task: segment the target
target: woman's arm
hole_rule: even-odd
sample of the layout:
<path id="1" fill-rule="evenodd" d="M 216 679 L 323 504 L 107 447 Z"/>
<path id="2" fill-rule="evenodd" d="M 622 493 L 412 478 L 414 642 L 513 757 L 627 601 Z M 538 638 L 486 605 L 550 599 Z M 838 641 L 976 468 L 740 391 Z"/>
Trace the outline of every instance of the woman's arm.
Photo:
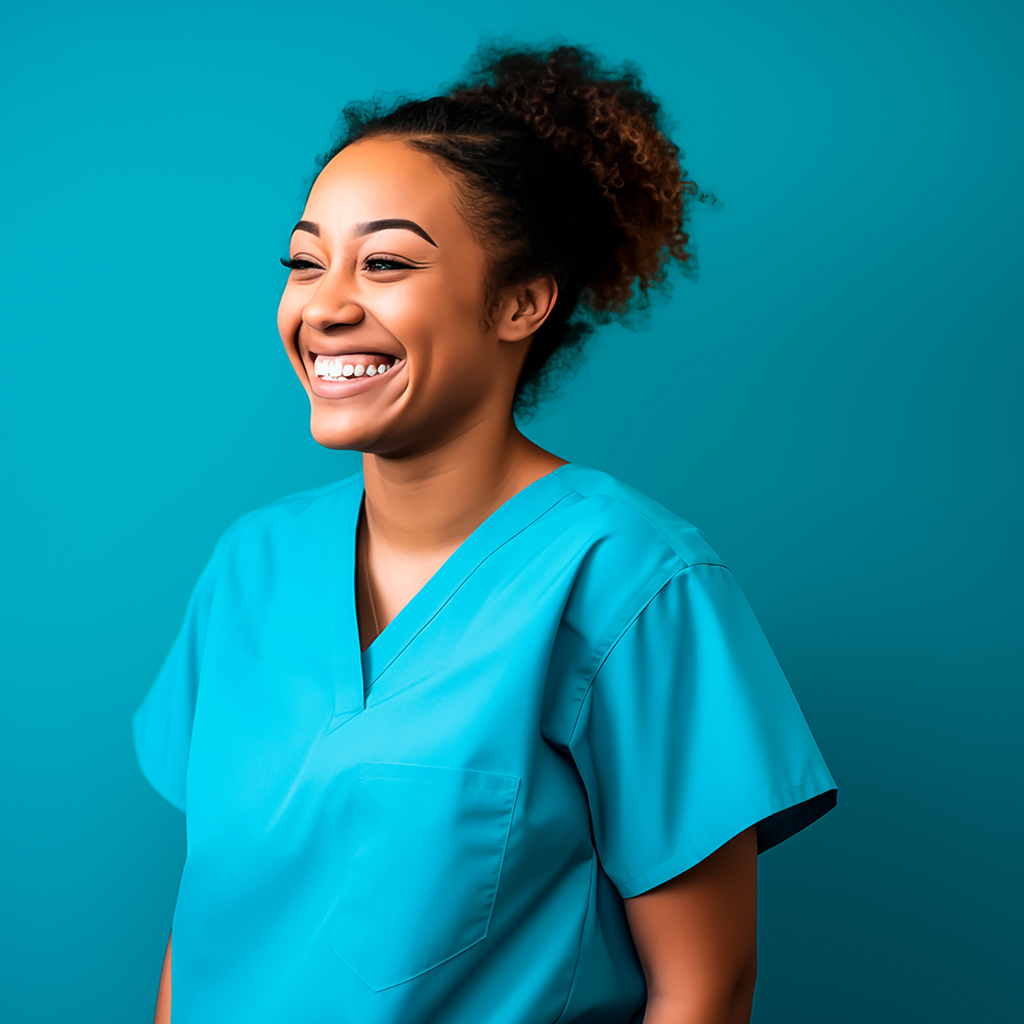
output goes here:
<path id="1" fill-rule="evenodd" d="M 738 835 L 689 870 L 655 888 L 624 901 L 628 921 L 647 982 L 648 1002 L 643 1024 L 749 1024 L 756 976 L 757 861 L 756 832 L 753 826 Z"/>
<path id="2" fill-rule="evenodd" d="M 157 999 L 154 1024 L 170 1024 L 171 1018 L 171 966 L 172 962 L 171 947 L 171 935 L 169 934 L 161 975 Z"/>

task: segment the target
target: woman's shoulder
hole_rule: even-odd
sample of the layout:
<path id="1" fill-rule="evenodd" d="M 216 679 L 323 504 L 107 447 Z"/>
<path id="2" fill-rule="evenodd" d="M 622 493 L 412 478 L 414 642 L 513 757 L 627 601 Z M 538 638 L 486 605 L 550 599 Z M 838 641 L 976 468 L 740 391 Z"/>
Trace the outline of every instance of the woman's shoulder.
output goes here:
<path id="1" fill-rule="evenodd" d="M 562 503 L 562 514 L 553 517 L 567 534 L 562 536 L 593 564 L 610 564 L 619 578 L 637 573 L 666 575 L 697 564 L 724 564 L 698 527 L 638 489 L 607 472 L 581 463 L 570 462 L 554 470 L 572 500 Z M 242 515 L 223 532 L 217 547 L 248 558 L 256 554 L 289 556 L 307 548 L 319 546 L 353 516 L 364 489 L 361 471 L 341 479 L 285 496 Z"/>
<path id="2" fill-rule="evenodd" d="M 294 541 L 308 541 L 316 535 L 323 536 L 322 528 L 329 531 L 331 521 L 337 522 L 338 504 L 348 499 L 357 500 L 361 497 L 363 484 L 361 471 L 350 476 L 315 487 L 286 495 L 242 515 L 229 525 L 218 540 L 218 548 L 226 550 L 258 546 L 262 547 L 283 545 L 288 546 Z"/>
<path id="3" fill-rule="evenodd" d="M 609 473 L 581 463 L 568 463 L 555 471 L 579 497 L 572 511 L 579 527 L 593 531 L 598 538 L 616 539 L 635 546 L 638 553 L 640 549 L 659 549 L 669 561 L 676 560 L 678 570 L 697 564 L 724 564 L 718 555 L 698 528 L 646 494 Z"/>

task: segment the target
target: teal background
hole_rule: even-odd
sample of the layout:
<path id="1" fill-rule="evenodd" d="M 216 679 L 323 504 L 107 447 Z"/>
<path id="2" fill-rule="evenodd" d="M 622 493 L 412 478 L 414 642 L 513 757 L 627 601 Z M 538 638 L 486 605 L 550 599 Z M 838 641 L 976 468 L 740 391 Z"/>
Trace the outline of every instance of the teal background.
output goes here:
<path id="1" fill-rule="evenodd" d="M 698 525 L 736 572 L 785 669 L 841 790 L 838 809 L 761 860 L 761 970 L 753 1019 L 760 1024 L 1007 1021 L 1019 1013 L 1020 908 L 1021 336 L 1019 318 L 1022 139 L 1020 56 L 1024 10 L 1018 3 L 905 0 L 828 5 L 797 1 L 641 4 L 522 2 L 489 15 L 476 3 L 349 5 L 316 1 L 297 6 L 251 2 L 7 6 L 0 29 L 3 112 L 3 477 L 3 911 L 0 1012 L 6 1022 L 135 1022 L 150 1019 L 184 848 L 182 817 L 150 791 L 135 766 L 128 723 L 177 632 L 189 593 L 223 528 L 250 508 L 355 471 L 358 455 L 321 450 L 308 435 L 308 405 L 284 355 L 274 322 L 288 232 L 342 103 L 383 89 L 427 92 L 456 75 L 484 31 L 585 42 L 614 60 L 635 59 L 672 117 L 692 178 L 721 199 L 721 209 L 695 208 L 692 224 L 702 271 L 631 329 L 605 328 L 581 369 L 524 430 L 558 455 L 615 473 Z"/>

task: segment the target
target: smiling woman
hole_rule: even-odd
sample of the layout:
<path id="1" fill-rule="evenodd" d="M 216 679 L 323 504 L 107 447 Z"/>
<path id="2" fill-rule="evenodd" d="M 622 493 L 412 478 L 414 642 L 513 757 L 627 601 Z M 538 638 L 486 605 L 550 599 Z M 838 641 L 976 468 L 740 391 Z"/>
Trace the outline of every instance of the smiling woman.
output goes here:
<path id="1" fill-rule="evenodd" d="M 393 457 L 423 443 L 425 432 L 461 430 L 454 422 L 459 416 L 497 418 L 502 407 L 509 406 L 529 335 L 555 298 L 550 283 L 540 281 L 532 289 L 546 306 L 520 311 L 511 331 L 503 323 L 484 330 L 486 252 L 458 209 L 454 182 L 434 158 L 399 139 L 378 136 L 351 144 L 330 160 L 312 187 L 303 217 L 292 234 L 289 280 L 280 304 L 278 326 L 296 371 L 311 399 L 313 436 L 324 446 Z M 450 422 L 432 425 L 439 412 Z"/>
<path id="2" fill-rule="evenodd" d="M 140 765 L 155 789 L 186 814 L 188 848 L 158 1000 L 157 1021 L 176 1019 L 197 1023 L 544 1024 L 591 1021 L 702 1024 L 749 1021 L 756 971 L 756 858 L 833 807 L 837 789 L 769 645 L 729 571 L 695 528 L 611 475 L 545 451 L 522 434 L 513 417 L 542 395 L 547 372 L 575 353 L 595 324 L 623 312 L 690 257 L 683 225 L 691 185 L 635 68 L 607 69 L 583 49 L 481 51 L 468 80 L 443 95 L 381 111 L 349 107 L 346 131 L 324 158 L 292 237 L 277 326 L 310 403 L 312 435 L 325 447 L 364 453 L 361 473 L 252 512 L 225 531 L 195 589 L 179 635 L 133 724 Z"/>

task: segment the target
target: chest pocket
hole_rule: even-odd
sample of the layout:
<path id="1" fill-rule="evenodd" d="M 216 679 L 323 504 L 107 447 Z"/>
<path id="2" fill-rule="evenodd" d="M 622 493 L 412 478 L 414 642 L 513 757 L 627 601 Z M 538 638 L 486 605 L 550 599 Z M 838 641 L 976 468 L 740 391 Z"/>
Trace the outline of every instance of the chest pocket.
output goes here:
<path id="1" fill-rule="evenodd" d="M 364 763 L 357 766 L 355 781 L 355 841 L 343 870 L 342 891 L 333 916 L 328 940 L 334 953 L 372 990 L 379 991 L 412 980 L 486 938 L 499 883 L 519 782 L 518 776 L 471 770 L 407 764 Z"/>

